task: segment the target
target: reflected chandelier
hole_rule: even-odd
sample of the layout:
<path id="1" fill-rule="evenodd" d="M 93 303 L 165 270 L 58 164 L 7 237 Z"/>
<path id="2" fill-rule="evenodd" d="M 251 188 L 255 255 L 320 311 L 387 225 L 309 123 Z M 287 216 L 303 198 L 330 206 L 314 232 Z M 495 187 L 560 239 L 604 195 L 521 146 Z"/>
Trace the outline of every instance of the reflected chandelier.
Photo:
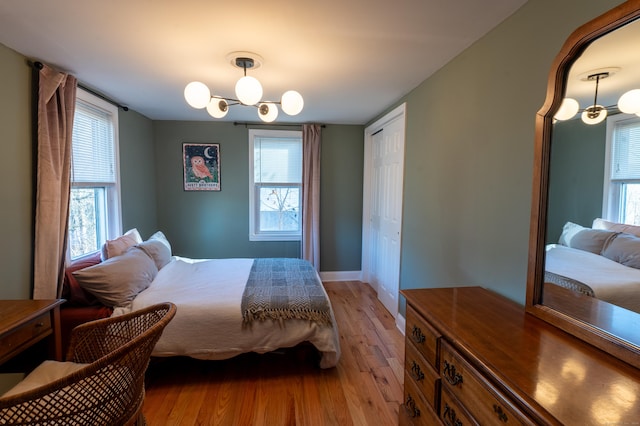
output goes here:
<path id="1" fill-rule="evenodd" d="M 229 107 L 234 105 L 253 106 L 257 108 L 259 118 L 265 122 L 272 122 L 278 117 L 278 103 L 285 113 L 292 116 L 297 115 L 303 109 L 304 103 L 302 96 L 297 91 L 289 90 L 283 94 L 280 101 L 267 101 L 261 100 L 263 93 L 262 85 L 256 78 L 246 75 L 247 69 L 256 68 L 260 66 L 261 61 L 249 56 L 248 52 L 235 52 L 241 56 L 228 55 L 233 59 L 232 64 L 244 70 L 244 76 L 239 79 L 235 86 L 236 99 L 212 95 L 209 89 L 204 83 L 197 81 L 187 84 L 184 90 L 184 97 L 188 104 L 194 108 L 200 109 L 205 108 L 210 115 L 215 118 L 223 118 L 228 113 Z"/>
<path id="2" fill-rule="evenodd" d="M 593 105 L 581 110 L 578 101 L 572 98 L 565 98 L 554 117 L 557 120 L 566 120 L 570 119 L 580 112 L 582 121 L 587 124 L 591 125 L 600 123 L 605 120 L 608 114 L 608 110 L 616 108 L 613 106 L 601 106 L 597 102 L 599 82 L 603 79 L 610 77 L 613 73 L 609 71 L 598 72 L 590 73 L 586 78 L 587 81 L 596 81 L 594 100 Z M 617 109 L 623 113 L 640 115 L 640 89 L 633 89 L 623 94 L 618 100 Z"/>

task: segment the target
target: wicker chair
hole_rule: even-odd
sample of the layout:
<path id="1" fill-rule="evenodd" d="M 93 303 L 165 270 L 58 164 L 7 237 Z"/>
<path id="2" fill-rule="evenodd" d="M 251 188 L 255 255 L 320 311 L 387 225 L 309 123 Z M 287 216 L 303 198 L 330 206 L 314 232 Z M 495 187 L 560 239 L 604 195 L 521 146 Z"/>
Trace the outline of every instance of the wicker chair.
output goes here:
<path id="1" fill-rule="evenodd" d="M 67 355 L 67 361 L 84 364 L 80 369 L 57 380 L 22 393 L 0 398 L 0 425 L 119 425 L 146 424 L 142 411 L 144 396 L 144 375 L 150 360 L 151 353 L 164 328 L 175 315 L 176 307 L 171 303 L 162 303 L 121 316 L 93 321 L 76 327 L 72 333 L 70 346 Z"/>

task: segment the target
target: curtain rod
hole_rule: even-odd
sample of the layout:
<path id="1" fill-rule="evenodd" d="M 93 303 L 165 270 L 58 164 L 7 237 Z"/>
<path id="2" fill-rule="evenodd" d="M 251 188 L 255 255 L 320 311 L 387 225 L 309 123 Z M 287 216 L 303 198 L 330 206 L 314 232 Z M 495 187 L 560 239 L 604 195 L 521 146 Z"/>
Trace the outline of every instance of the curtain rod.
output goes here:
<path id="1" fill-rule="evenodd" d="M 117 102 L 94 90 L 79 82 L 78 82 L 77 86 L 83 90 L 107 102 L 108 102 L 124 111 L 129 111 L 128 107 Z M 40 61 L 33 62 L 28 61 L 30 65 L 39 70 L 43 69 L 43 65 Z"/>
<path id="2" fill-rule="evenodd" d="M 246 126 L 244 127 L 253 126 L 263 126 L 284 127 L 302 127 L 303 125 L 304 124 L 282 123 L 272 123 L 250 122 L 239 122 L 233 121 L 234 126 Z M 324 128 L 327 126 L 323 123 L 320 127 Z"/>

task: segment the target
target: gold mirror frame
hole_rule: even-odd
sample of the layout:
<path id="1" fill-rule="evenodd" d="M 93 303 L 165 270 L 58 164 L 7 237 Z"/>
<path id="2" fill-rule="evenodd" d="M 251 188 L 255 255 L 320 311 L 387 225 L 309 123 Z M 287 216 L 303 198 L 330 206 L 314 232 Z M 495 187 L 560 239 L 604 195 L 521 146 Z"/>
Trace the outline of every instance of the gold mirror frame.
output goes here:
<path id="1" fill-rule="evenodd" d="M 556 309 L 543 303 L 544 263 L 544 254 L 547 217 L 550 159 L 553 117 L 560 105 L 565 91 L 568 73 L 571 66 L 575 61 L 593 41 L 635 20 L 640 18 L 640 0 L 629 0 L 604 14 L 581 26 L 571 34 L 554 60 L 549 75 L 545 102 L 536 115 L 532 206 L 530 226 L 526 303 L 527 312 L 603 350 L 640 369 L 640 341 L 631 341 L 619 335 L 609 320 L 613 314 L 625 315 L 624 310 L 590 298 L 589 306 L 581 308 L 579 313 Z"/>

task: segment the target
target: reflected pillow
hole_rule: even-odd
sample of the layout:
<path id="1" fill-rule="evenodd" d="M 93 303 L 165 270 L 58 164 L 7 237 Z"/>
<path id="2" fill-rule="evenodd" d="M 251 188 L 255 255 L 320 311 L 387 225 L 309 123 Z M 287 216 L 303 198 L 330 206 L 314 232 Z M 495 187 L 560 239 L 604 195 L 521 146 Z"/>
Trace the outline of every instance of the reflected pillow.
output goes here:
<path id="1" fill-rule="evenodd" d="M 73 272 L 73 274 L 82 288 L 93 294 L 102 304 L 112 307 L 126 305 L 139 293 L 148 287 L 157 274 L 158 270 L 154 261 L 144 252 L 136 247 L 132 247 L 123 254 L 109 259 L 97 265 Z"/>
<path id="2" fill-rule="evenodd" d="M 597 229 L 586 228 L 580 225 L 568 221 L 563 228 L 563 231 L 559 240 L 559 243 L 568 247 L 586 251 L 600 255 L 604 247 L 609 240 L 617 234 L 617 232 Z"/>
<path id="3" fill-rule="evenodd" d="M 122 254 L 126 252 L 130 248 L 143 241 L 138 230 L 135 228 L 128 231 L 123 235 L 113 240 L 107 240 L 102 248 L 101 257 L 103 261 Z"/>
<path id="4" fill-rule="evenodd" d="M 602 255 L 616 262 L 633 268 L 640 269 L 640 237 L 624 233 L 619 233 L 607 243 L 603 250 Z"/>
<path id="5" fill-rule="evenodd" d="M 147 255 L 153 259 L 158 270 L 162 269 L 167 264 L 171 261 L 171 256 L 172 256 L 170 244 L 164 234 L 160 230 L 154 234 L 146 241 L 140 243 L 136 246 L 143 250 Z"/>
<path id="6" fill-rule="evenodd" d="M 624 233 L 629 234 L 640 237 L 640 226 L 612 222 L 599 218 L 594 219 L 592 227 L 595 229 L 600 229 Z"/>

